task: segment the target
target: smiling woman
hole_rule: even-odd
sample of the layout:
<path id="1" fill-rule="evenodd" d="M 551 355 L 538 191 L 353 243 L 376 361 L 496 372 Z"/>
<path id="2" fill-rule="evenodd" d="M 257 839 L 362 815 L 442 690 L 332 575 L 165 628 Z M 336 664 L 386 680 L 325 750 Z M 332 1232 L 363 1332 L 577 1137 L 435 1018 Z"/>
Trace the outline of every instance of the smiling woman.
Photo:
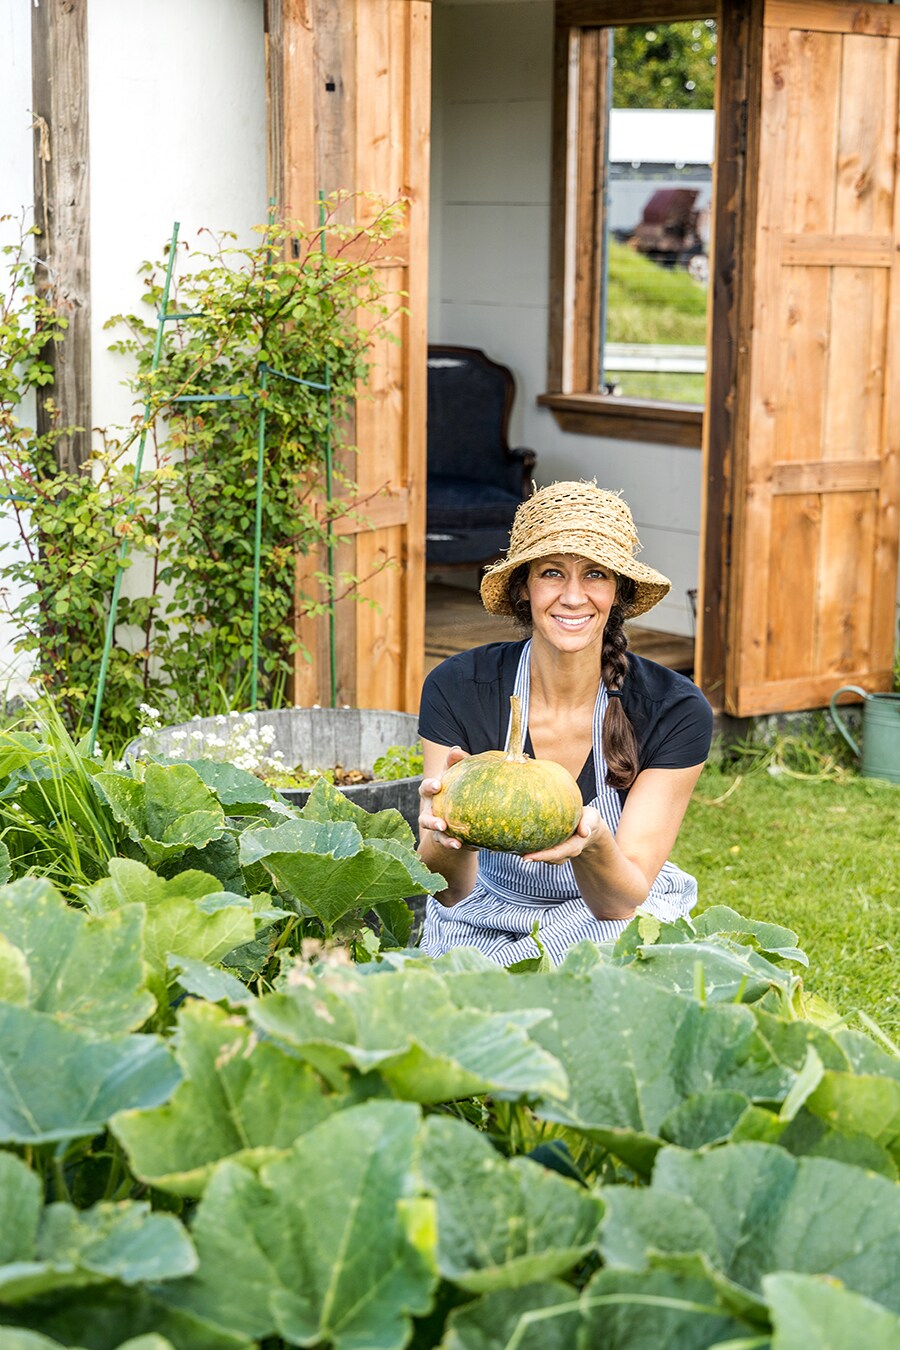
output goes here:
<path id="1" fill-rule="evenodd" d="M 444 892 L 429 901 L 423 943 L 433 955 L 464 944 L 477 947 L 503 965 L 538 954 L 533 929 L 538 923 L 541 943 L 554 962 L 581 938 L 602 942 L 618 936 L 639 905 L 666 920 L 688 913 L 697 899 L 696 881 L 667 860 L 710 745 L 712 712 L 702 693 L 686 677 L 628 653 L 624 621 L 647 611 L 669 591 L 669 580 L 635 558 L 639 543 L 631 514 L 622 498 L 589 482 L 555 483 L 536 492 L 516 513 L 507 556 L 486 572 L 480 592 L 488 612 L 512 616 L 529 635 L 522 641 L 494 643 L 449 658 L 428 675 L 423 691 L 419 726 L 424 752 L 419 854 L 448 883 Z M 510 695 L 521 701 L 526 753 L 564 766 L 578 782 L 584 806 L 573 834 L 555 847 L 524 855 L 471 848 L 453 836 L 432 802 L 448 769 L 468 755 L 508 746 Z"/>

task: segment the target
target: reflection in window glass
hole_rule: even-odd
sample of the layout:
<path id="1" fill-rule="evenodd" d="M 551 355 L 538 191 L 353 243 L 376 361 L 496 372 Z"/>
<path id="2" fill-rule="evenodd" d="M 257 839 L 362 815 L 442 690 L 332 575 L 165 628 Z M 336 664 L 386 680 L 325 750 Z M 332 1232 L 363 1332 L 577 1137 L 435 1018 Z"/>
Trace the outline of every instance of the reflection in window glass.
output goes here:
<path id="1" fill-rule="evenodd" d="M 699 19 L 670 24 L 628 26 L 610 31 L 611 101 L 607 155 L 601 388 L 625 397 L 693 404 L 703 404 L 714 132 L 714 89 L 717 35 L 715 21 Z"/>

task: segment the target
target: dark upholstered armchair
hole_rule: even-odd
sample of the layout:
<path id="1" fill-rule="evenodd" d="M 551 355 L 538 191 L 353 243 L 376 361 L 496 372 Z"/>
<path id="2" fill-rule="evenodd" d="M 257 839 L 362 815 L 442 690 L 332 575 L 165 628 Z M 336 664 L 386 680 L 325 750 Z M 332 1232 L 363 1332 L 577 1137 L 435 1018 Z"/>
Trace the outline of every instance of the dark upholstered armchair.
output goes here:
<path id="1" fill-rule="evenodd" d="M 427 486 L 426 565 L 437 569 L 466 566 L 482 566 L 496 559 L 507 545 L 512 518 L 519 503 L 529 494 L 536 456 L 533 450 L 508 447 L 508 424 L 515 390 L 512 372 L 475 348 L 430 344 L 428 351 L 427 406 Z"/>

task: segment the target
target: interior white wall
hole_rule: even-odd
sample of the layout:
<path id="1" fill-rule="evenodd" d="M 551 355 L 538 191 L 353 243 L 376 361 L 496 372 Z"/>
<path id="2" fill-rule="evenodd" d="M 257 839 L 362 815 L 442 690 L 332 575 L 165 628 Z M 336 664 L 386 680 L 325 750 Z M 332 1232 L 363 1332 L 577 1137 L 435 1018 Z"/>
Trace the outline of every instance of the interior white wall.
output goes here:
<path id="1" fill-rule="evenodd" d="M 644 549 L 642 559 L 666 573 L 673 583 L 669 597 L 640 621 L 659 630 L 690 635 L 694 628 L 687 592 L 697 586 L 700 527 L 701 462 L 698 450 L 564 433 L 535 399 L 546 389 L 549 267 L 553 20 L 553 0 L 436 0 L 434 8 L 431 295 L 429 340 L 477 346 L 512 369 L 518 387 L 511 425 L 511 443 L 530 446 L 538 452 L 537 481 L 586 477 L 622 492 L 632 508 Z"/>

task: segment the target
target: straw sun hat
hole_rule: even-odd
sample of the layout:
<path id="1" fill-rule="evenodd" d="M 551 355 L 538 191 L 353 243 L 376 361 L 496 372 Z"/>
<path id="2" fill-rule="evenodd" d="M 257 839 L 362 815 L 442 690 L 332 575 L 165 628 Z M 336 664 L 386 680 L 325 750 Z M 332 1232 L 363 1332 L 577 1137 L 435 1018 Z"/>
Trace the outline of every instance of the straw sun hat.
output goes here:
<path id="1" fill-rule="evenodd" d="M 506 557 L 487 569 L 481 584 L 481 596 L 487 611 L 498 614 L 513 614 L 508 586 L 513 572 L 522 564 L 553 554 L 577 555 L 608 567 L 618 575 L 631 578 L 636 584 L 636 594 L 626 611 L 626 617 L 633 617 L 649 610 L 669 592 L 671 583 L 664 575 L 634 559 L 640 545 L 630 509 L 618 494 L 598 488 L 595 483 L 583 481 L 555 482 L 538 490 L 517 508 Z"/>

